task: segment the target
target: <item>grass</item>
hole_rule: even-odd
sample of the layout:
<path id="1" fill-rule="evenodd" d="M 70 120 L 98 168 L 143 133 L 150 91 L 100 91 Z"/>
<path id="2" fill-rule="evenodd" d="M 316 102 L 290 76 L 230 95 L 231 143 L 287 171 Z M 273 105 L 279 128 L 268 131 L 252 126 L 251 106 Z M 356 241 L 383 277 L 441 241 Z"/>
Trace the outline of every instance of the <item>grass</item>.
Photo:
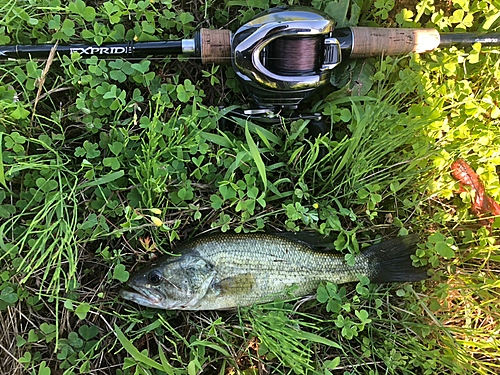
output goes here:
<path id="1" fill-rule="evenodd" d="M 43 60 L 0 61 L 0 272 L 1 371 L 16 374 L 96 373 L 125 374 L 290 374 L 397 374 L 498 373 L 499 217 L 488 225 L 470 214 L 471 197 L 451 178 L 449 165 L 460 156 L 480 175 L 488 194 L 500 203 L 499 83 L 500 65 L 498 49 L 475 46 L 395 58 L 385 57 L 343 64 L 331 79 L 340 86 L 319 91 L 304 107 L 324 114 L 333 127 L 331 133 L 317 139 L 308 139 L 305 121 L 286 121 L 272 128 L 240 120 L 222 130 L 219 120 L 246 100 L 230 66 L 200 67 L 197 60 L 153 58 L 142 61 L 55 56 L 51 63 Z M 212 231 L 258 232 L 266 229 L 320 232 L 331 237 L 334 248 L 345 253 L 347 261 L 366 244 L 388 237 L 418 232 L 422 240 L 413 262 L 431 267 L 431 277 L 426 282 L 396 285 L 372 285 L 366 280 L 343 286 L 323 284 L 315 296 L 222 312 L 213 311 L 186 313 L 143 308 L 117 298 L 117 291 L 129 274 L 182 241 Z M 285 3 L 280 1 L 177 3 L 163 0 L 150 2 L 36 0 L 31 2 L 1 1 L 0 43 L 97 43 L 136 38 L 141 41 L 190 37 L 199 24 L 235 30 L 261 10 Z M 441 31 L 498 30 L 500 10 L 495 3 L 458 1 L 448 6 L 429 0 L 403 5 L 382 1 L 315 1 L 300 4 L 321 8 L 344 23 L 388 27 L 436 27 Z"/>

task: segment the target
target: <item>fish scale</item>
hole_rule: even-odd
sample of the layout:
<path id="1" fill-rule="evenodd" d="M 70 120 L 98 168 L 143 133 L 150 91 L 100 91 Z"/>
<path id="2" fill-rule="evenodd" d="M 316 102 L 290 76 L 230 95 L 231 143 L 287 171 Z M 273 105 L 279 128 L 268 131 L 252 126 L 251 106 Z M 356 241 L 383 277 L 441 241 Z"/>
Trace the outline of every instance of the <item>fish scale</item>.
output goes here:
<path id="1" fill-rule="evenodd" d="M 414 253 L 417 236 L 410 236 L 394 239 L 371 247 L 356 257 L 354 265 L 348 265 L 343 254 L 320 251 L 311 244 L 285 236 L 260 233 L 248 234 L 219 234 L 194 240 L 177 249 L 178 257 L 165 257 L 140 271 L 131 278 L 128 284 L 134 291 L 126 290 L 121 291 L 122 297 L 146 306 L 169 309 L 200 310 L 233 308 L 239 306 L 248 306 L 256 303 L 267 302 L 286 295 L 286 291 L 293 287 L 294 296 L 301 296 L 314 293 L 322 280 L 339 284 L 359 280 L 359 276 L 367 276 L 374 282 L 422 280 L 426 275 L 425 271 L 411 266 L 410 254 Z"/>
<path id="2" fill-rule="evenodd" d="M 232 296 L 238 305 L 248 305 L 260 301 L 264 302 L 277 297 L 272 296 L 296 285 L 299 289 L 295 292 L 299 295 L 309 294 L 315 291 L 321 281 L 326 280 L 336 283 L 343 283 L 357 280 L 356 272 L 362 272 L 361 267 L 347 268 L 343 256 L 319 252 L 304 244 L 292 241 L 286 238 L 263 234 L 264 235 L 250 234 L 241 238 L 236 235 L 220 235 L 209 242 L 201 241 L 190 248 L 198 252 L 200 256 L 211 261 L 219 271 L 218 275 L 220 280 L 226 279 L 242 273 L 250 273 L 255 275 L 255 286 L 252 293 Z M 212 295 L 204 301 L 214 303 L 218 296 Z"/>

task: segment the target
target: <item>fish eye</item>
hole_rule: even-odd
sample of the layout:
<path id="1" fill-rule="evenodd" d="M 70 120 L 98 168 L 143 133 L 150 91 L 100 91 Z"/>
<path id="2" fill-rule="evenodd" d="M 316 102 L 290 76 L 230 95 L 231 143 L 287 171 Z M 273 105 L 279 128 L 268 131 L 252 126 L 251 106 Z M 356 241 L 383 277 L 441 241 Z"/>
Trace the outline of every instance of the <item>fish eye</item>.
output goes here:
<path id="1" fill-rule="evenodd" d="M 155 285 L 157 285 L 163 281 L 163 277 L 161 273 L 157 270 L 152 270 L 147 276 L 148 281 L 152 284 Z"/>

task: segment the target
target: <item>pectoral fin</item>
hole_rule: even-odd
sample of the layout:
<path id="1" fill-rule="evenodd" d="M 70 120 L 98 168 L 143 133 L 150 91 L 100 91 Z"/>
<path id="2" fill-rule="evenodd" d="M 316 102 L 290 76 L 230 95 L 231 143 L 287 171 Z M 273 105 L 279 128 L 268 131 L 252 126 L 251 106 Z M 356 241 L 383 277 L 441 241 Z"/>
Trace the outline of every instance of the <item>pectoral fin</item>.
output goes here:
<path id="1" fill-rule="evenodd" d="M 225 295 L 232 294 L 230 295 L 244 294 L 250 292 L 254 288 L 255 284 L 255 279 L 254 274 L 250 273 L 246 273 L 226 278 L 214 285 L 219 295 Z"/>

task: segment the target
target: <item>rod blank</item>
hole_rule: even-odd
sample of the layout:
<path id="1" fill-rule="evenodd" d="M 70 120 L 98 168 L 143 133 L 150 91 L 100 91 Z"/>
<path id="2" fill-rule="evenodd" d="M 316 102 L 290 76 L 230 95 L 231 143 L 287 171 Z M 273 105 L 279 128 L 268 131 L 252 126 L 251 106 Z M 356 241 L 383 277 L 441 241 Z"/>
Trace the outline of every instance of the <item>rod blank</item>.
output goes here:
<path id="1" fill-rule="evenodd" d="M 70 45 L 58 45 L 56 53 L 64 55 L 70 55 L 77 52 L 84 57 L 97 56 L 120 56 L 129 57 L 162 56 L 186 54 L 193 54 L 198 57 L 201 57 L 203 63 L 218 63 L 229 62 L 231 57 L 231 34 L 229 30 L 200 29 L 202 30 L 196 34 L 194 39 L 188 39 L 176 41 L 126 42 L 128 43 L 107 44 L 101 46 L 80 44 Z M 44 45 L 26 45 L 0 46 L 0 57 L 17 59 L 24 58 L 46 58 L 49 54 L 53 46 L 52 44 Z"/>
<path id="2" fill-rule="evenodd" d="M 454 45 L 459 47 L 463 47 L 470 46 L 476 43 L 480 43 L 484 46 L 500 46 L 500 33 L 444 33 L 440 35 L 441 41 L 439 47 L 449 47 Z"/>
<path id="3" fill-rule="evenodd" d="M 73 45 L 57 45 L 57 54 L 68 55 L 77 52 L 84 56 L 106 56 L 110 55 L 117 56 L 144 56 L 158 54 L 182 54 L 182 45 L 181 41 L 161 41 L 159 42 L 150 42 L 136 43 L 130 42 L 126 43 L 110 44 L 100 46 L 79 44 Z M 14 46 L 0 46 L 0 57 L 4 57 L 16 59 L 23 58 L 46 58 L 54 45 L 16 45 Z"/>

